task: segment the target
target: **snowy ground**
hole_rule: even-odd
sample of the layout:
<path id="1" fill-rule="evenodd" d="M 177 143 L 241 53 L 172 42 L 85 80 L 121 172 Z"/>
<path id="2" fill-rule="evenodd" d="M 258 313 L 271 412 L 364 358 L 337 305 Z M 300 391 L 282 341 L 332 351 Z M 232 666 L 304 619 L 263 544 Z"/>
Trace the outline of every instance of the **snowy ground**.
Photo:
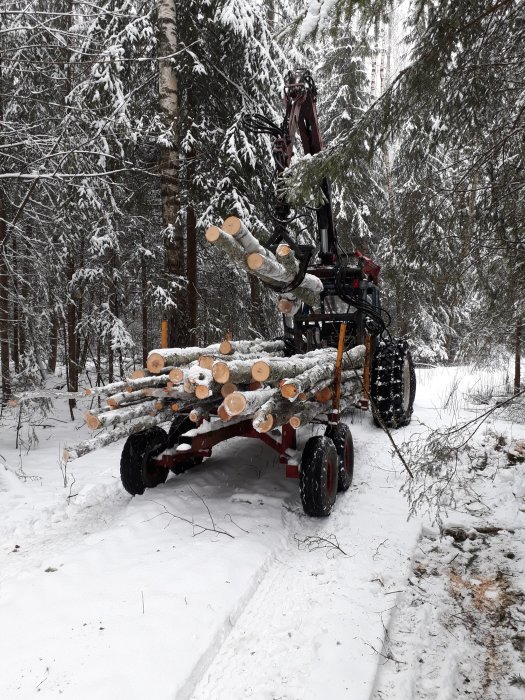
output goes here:
<path id="1" fill-rule="evenodd" d="M 235 439 L 217 448 L 211 461 L 133 499 L 119 485 L 119 444 L 70 463 L 66 488 L 59 460 L 62 443 L 88 435 L 81 422 L 70 424 L 63 409 L 35 430 L 40 442 L 27 453 L 14 450 L 15 430 L 1 427 L 0 450 L 6 469 L 0 469 L 0 615 L 2 621 L 0 699 L 37 697 L 226 700 L 250 697 L 263 700 L 382 699 L 523 698 L 519 677 L 524 676 L 523 543 L 525 481 L 521 464 L 509 465 L 505 451 L 497 452 L 501 467 L 484 473 L 483 480 L 490 484 L 482 513 L 458 513 L 453 524 L 466 528 L 466 539 L 455 530 L 443 538 L 416 518 L 407 521 L 408 506 L 400 488 L 406 480 L 400 463 L 393 458 L 387 437 L 364 415 L 352 427 L 356 449 L 356 475 L 351 491 L 339 497 L 331 517 L 313 521 L 302 514 L 296 480 L 286 480 L 276 457 L 263 443 Z M 451 387 L 466 379 L 465 370 L 420 370 L 414 423 L 395 434 L 397 442 L 425 432 L 421 422 L 431 426 L 470 415 L 459 391 L 451 394 Z M 501 637 L 492 630 L 510 616 L 514 622 Z M 487 663 L 476 661 L 481 647 L 494 650 Z M 505 528 L 487 535 L 471 529 L 481 525 Z M 469 378 L 484 390 L 495 378 Z M 513 438 L 525 437 L 525 427 L 515 426 Z M 495 441 L 486 434 L 492 465 Z M 488 646 L 478 632 L 487 624 Z"/>

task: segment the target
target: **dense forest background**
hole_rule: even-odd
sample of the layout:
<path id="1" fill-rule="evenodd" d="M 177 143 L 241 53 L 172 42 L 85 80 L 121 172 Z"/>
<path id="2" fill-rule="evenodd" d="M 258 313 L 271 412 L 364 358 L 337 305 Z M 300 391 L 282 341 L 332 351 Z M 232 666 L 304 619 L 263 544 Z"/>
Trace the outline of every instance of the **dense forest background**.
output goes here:
<path id="1" fill-rule="evenodd" d="M 308 239 L 312 210 L 321 174 L 328 173 L 333 183 L 339 237 L 380 261 L 384 272 L 384 305 L 392 313 L 392 333 L 409 338 L 417 358 L 425 362 L 485 359 L 511 352 L 516 358 L 515 387 L 520 385 L 519 363 L 524 305 L 525 235 L 524 231 L 525 3 L 511 0 L 418 0 L 411 3 L 337 0 L 93 0 L 6 0 L 0 11 L 0 351 L 3 400 L 16 388 L 41 382 L 62 368 L 69 391 L 78 391 L 78 378 L 85 371 L 93 384 L 110 381 L 143 364 L 148 351 L 160 344 L 161 318 L 170 320 L 170 342 L 175 345 L 210 343 L 230 332 L 235 337 L 277 336 L 281 323 L 269 292 L 230 264 L 203 240 L 203 228 L 232 214 L 240 215 L 263 241 L 272 227 L 268 210 L 275 196 L 270 140 L 246 131 L 244 115 L 259 111 L 280 123 L 283 74 L 295 66 L 309 66 L 319 88 L 318 106 L 327 148 L 318 158 L 298 159 L 289 179 L 289 195 L 302 213 L 296 235 Z"/>

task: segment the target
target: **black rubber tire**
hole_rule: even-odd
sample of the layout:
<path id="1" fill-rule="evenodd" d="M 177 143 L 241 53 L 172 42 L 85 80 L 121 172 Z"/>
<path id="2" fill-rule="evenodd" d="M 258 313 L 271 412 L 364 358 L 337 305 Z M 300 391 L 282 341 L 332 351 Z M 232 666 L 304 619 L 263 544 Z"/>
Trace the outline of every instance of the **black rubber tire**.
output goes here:
<path id="1" fill-rule="evenodd" d="M 168 447 L 168 436 L 165 430 L 159 427 L 154 427 L 128 437 L 122 452 L 120 464 L 120 472 L 122 484 L 126 491 L 132 495 L 142 495 L 146 488 L 153 488 L 166 481 L 168 474 L 168 470 L 150 462 L 150 458 L 158 454 Z"/>
<path id="2" fill-rule="evenodd" d="M 338 491 L 341 492 L 347 491 L 352 483 L 354 468 L 354 451 L 352 435 L 348 425 L 341 423 L 336 424 L 338 425 L 330 426 L 326 429 L 325 436 L 332 440 L 336 449 L 338 460 Z"/>
<path id="3" fill-rule="evenodd" d="M 179 439 L 182 434 L 195 428 L 195 424 L 185 415 L 181 415 L 174 418 L 170 426 L 168 437 L 168 443 L 170 448 L 179 444 Z M 170 471 L 176 475 L 181 474 L 190 469 L 201 464 L 203 461 L 203 457 L 192 457 L 177 463 L 175 467 L 171 468 Z"/>
<path id="4" fill-rule="evenodd" d="M 324 436 L 317 436 L 309 439 L 304 448 L 301 461 L 300 480 L 300 493 L 304 512 L 311 517 L 325 517 L 329 515 L 336 500 L 338 480 L 338 459 L 336 449 L 332 440 Z"/>
<path id="5" fill-rule="evenodd" d="M 412 416 L 416 389 L 416 381 L 414 365 L 406 340 L 395 340 L 391 342 L 381 341 L 373 359 L 372 365 L 370 395 L 374 421 L 379 427 L 398 428 L 409 424 Z"/>

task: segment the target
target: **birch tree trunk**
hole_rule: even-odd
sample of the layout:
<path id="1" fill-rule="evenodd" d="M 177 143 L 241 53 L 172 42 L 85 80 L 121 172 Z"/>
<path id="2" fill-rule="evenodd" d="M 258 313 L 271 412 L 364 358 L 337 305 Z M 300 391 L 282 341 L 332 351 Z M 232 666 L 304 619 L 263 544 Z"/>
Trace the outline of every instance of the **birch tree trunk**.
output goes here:
<path id="1" fill-rule="evenodd" d="M 164 129 L 159 155 L 162 222 L 164 229 L 164 243 L 166 259 L 166 270 L 170 282 L 177 284 L 177 290 L 174 294 L 177 308 L 168 311 L 168 344 L 173 347 L 177 346 L 181 347 L 186 344 L 186 303 L 187 293 L 182 283 L 185 273 L 184 233 L 179 220 L 180 206 L 180 195 L 178 145 L 178 128 L 179 108 L 177 75 L 171 59 L 167 58 L 159 61 L 159 106 Z M 157 0 L 159 52 L 160 56 L 170 56 L 177 52 L 177 21 L 175 0 Z"/>

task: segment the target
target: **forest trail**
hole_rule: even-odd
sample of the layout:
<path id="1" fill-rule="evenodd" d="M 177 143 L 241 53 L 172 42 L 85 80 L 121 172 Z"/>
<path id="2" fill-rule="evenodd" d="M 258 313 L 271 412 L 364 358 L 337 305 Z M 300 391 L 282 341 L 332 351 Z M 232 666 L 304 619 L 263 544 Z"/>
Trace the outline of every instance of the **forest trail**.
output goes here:
<path id="1" fill-rule="evenodd" d="M 70 437 L 73 425 L 59 422 L 54 429 L 39 429 L 40 444 L 22 457 L 23 479 L 14 476 L 17 453 L 12 449 L 13 435 L 4 430 L 0 450 L 8 466 L 1 473 L 0 614 L 4 623 L 0 648 L 5 670 L 0 681 L 0 696 L 10 698 L 55 697 L 141 700 L 146 697 L 194 700 L 252 697 L 263 700 L 368 699 L 383 658 L 386 629 L 396 631 L 391 615 L 403 601 L 421 531 L 419 519 L 407 520 L 408 506 L 400 488 L 406 480 L 400 464 L 393 458 L 387 436 L 373 426 L 370 415 L 358 413 L 351 427 L 356 451 L 354 483 L 347 493 L 339 496 L 331 517 L 317 521 L 303 515 L 296 480 L 287 480 L 273 452 L 258 442 L 236 438 L 218 447 L 211 460 L 140 497 L 131 498 L 120 488 L 119 474 L 120 443 L 79 459 L 70 466 L 74 484 L 66 489 L 57 462 L 58 445 Z M 456 370 L 419 372 L 419 385 L 413 424 L 394 434 L 398 443 L 412 435 L 423 440 L 424 426 L 459 418 L 462 408 L 450 393 Z M 505 477 L 509 494 L 519 486 Z M 510 503 L 507 492 L 499 491 L 500 502 Z M 310 431 L 302 430 L 298 442 L 305 441 Z"/>

